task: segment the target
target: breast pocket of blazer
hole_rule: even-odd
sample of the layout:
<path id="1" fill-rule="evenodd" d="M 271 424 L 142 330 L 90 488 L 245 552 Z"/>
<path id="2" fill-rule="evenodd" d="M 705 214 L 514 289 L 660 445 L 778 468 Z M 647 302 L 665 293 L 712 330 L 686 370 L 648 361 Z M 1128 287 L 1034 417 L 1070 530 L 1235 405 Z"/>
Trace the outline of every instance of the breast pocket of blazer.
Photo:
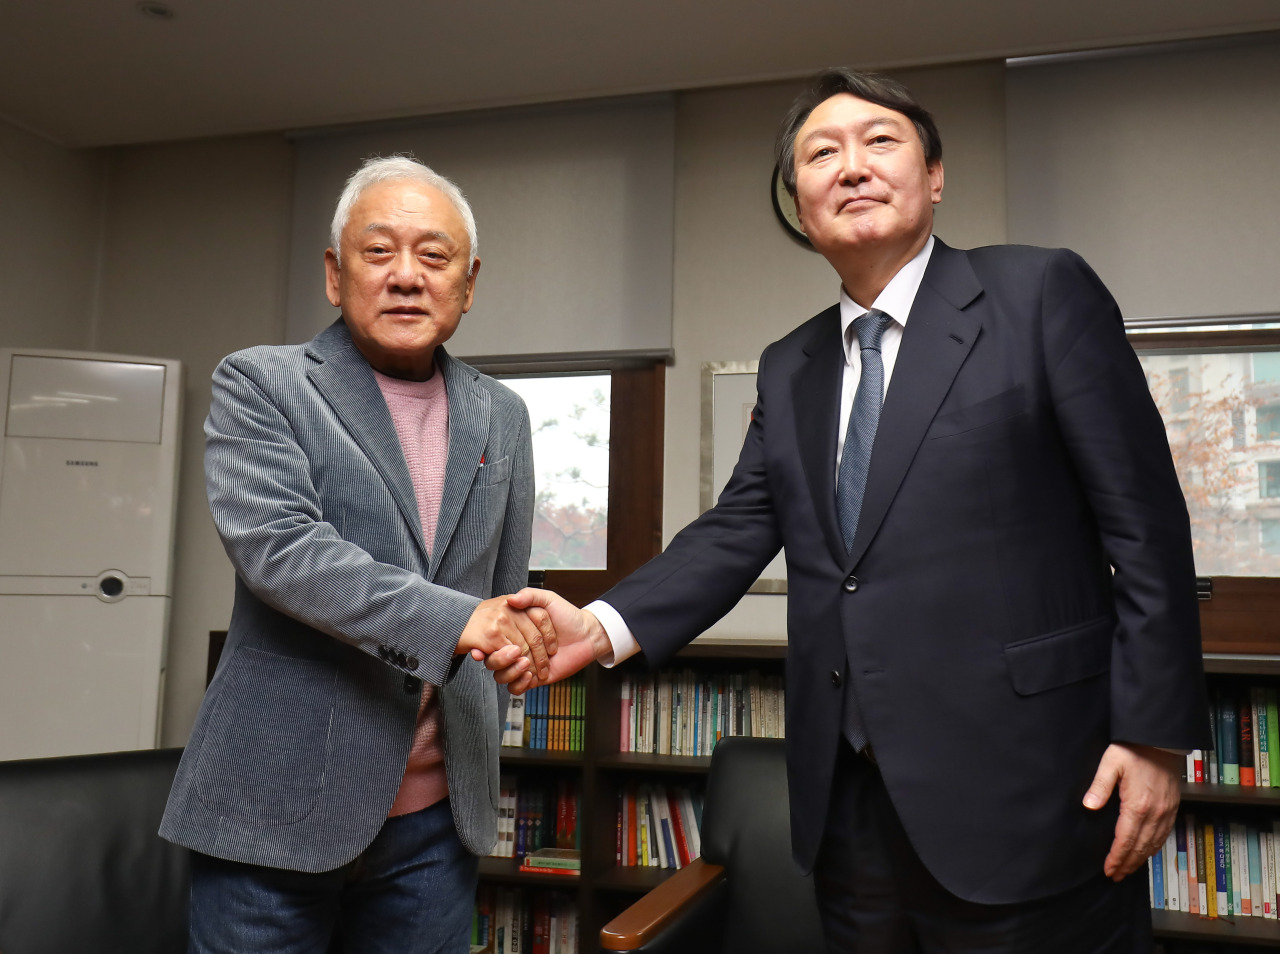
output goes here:
<path id="1" fill-rule="evenodd" d="M 477 472 L 475 486 L 489 486 L 509 481 L 511 474 L 511 457 L 505 457 L 491 463 L 481 464 Z"/>
<path id="2" fill-rule="evenodd" d="M 463 522 L 474 531 L 473 535 L 476 545 L 487 546 L 498 529 L 506 507 L 507 496 L 511 485 L 511 457 L 506 457 L 480 466 L 473 481 L 463 514 Z"/>
<path id="3" fill-rule="evenodd" d="M 1013 688 L 1019 695 L 1028 696 L 1104 674 L 1110 670 L 1115 620 L 1108 615 L 1061 630 L 1005 644 L 1004 651 Z"/>
<path id="4" fill-rule="evenodd" d="M 941 414 L 935 418 L 928 432 L 929 440 L 954 436 L 1006 421 L 1022 413 L 1026 406 L 1026 394 L 1024 385 L 1019 385 L 958 409 Z"/>

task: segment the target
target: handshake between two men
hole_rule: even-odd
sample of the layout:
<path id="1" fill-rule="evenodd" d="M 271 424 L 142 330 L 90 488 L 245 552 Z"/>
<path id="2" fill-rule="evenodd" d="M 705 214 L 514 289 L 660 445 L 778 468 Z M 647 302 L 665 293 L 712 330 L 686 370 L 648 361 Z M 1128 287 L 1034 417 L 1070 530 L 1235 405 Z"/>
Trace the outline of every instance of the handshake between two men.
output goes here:
<path id="1" fill-rule="evenodd" d="M 517 593 L 488 599 L 478 605 L 459 638 L 456 654 L 469 653 L 493 672 L 496 681 L 518 695 L 537 685 L 554 683 L 574 674 L 591 662 L 611 652 L 611 645 L 604 628 L 590 611 L 578 608 L 552 591 L 526 587 Z"/>

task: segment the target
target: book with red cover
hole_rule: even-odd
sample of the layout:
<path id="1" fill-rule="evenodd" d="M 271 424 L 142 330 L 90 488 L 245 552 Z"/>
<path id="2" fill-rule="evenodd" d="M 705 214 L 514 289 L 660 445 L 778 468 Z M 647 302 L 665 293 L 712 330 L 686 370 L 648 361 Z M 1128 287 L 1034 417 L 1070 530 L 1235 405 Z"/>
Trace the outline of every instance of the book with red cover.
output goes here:
<path id="1" fill-rule="evenodd" d="M 1239 744 L 1238 759 L 1240 785 L 1254 786 L 1256 781 L 1254 759 L 1252 704 L 1247 693 L 1243 693 L 1239 701 L 1238 710 Z"/>
<path id="2" fill-rule="evenodd" d="M 667 794 L 670 818 L 674 845 L 680 862 L 679 867 L 687 865 L 693 860 L 685 832 L 676 789 L 672 788 Z"/>
<path id="3" fill-rule="evenodd" d="M 624 864 L 633 867 L 637 865 L 638 846 L 637 839 L 638 824 L 635 791 L 634 785 L 630 784 L 626 787 L 625 797 L 627 808 L 627 825 Z"/>
<path id="4" fill-rule="evenodd" d="M 533 905 L 531 953 L 536 954 L 550 954 L 551 947 L 549 899 L 545 891 L 534 894 Z"/>
<path id="5" fill-rule="evenodd" d="M 580 876 L 580 870 L 576 869 L 530 865 L 521 864 L 518 868 L 518 871 L 528 873 L 558 875 L 562 876 L 575 877 Z"/>

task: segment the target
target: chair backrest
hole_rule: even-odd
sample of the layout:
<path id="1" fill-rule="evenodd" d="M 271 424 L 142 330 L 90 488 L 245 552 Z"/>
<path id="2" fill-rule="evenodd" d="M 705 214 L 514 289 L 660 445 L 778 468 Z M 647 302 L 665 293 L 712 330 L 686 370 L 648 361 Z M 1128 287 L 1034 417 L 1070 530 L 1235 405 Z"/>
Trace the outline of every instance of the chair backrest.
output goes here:
<path id="1" fill-rule="evenodd" d="M 707 786 L 701 835 L 703 857 L 709 862 L 727 867 L 729 892 L 722 950 L 728 954 L 787 954 L 824 949 L 812 876 L 801 876 L 792 858 L 784 740 L 734 737 L 720 740 L 714 751 Z"/>
<path id="2" fill-rule="evenodd" d="M 32 760 L 0 763 L 0 952 L 15 954 L 182 954 L 187 942 L 188 852 L 160 839 L 156 833 L 181 751 L 174 749 Z"/>

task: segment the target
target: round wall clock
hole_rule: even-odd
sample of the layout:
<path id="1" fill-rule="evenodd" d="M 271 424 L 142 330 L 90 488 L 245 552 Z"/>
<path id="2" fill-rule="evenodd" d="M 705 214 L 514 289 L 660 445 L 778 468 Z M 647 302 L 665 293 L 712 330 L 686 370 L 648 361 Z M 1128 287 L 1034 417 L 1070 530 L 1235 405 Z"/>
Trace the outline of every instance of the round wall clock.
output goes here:
<path id="1" fill-rule="evenodd" d="M 780 169 L 776 164 L 772 176 L 771 197 L 774 210 L 779 220 L 790 236 L 811 250 L 812 246 L 802 229 L 795 210 L 794 201 L 788 192 L 782 180 Z"/>

